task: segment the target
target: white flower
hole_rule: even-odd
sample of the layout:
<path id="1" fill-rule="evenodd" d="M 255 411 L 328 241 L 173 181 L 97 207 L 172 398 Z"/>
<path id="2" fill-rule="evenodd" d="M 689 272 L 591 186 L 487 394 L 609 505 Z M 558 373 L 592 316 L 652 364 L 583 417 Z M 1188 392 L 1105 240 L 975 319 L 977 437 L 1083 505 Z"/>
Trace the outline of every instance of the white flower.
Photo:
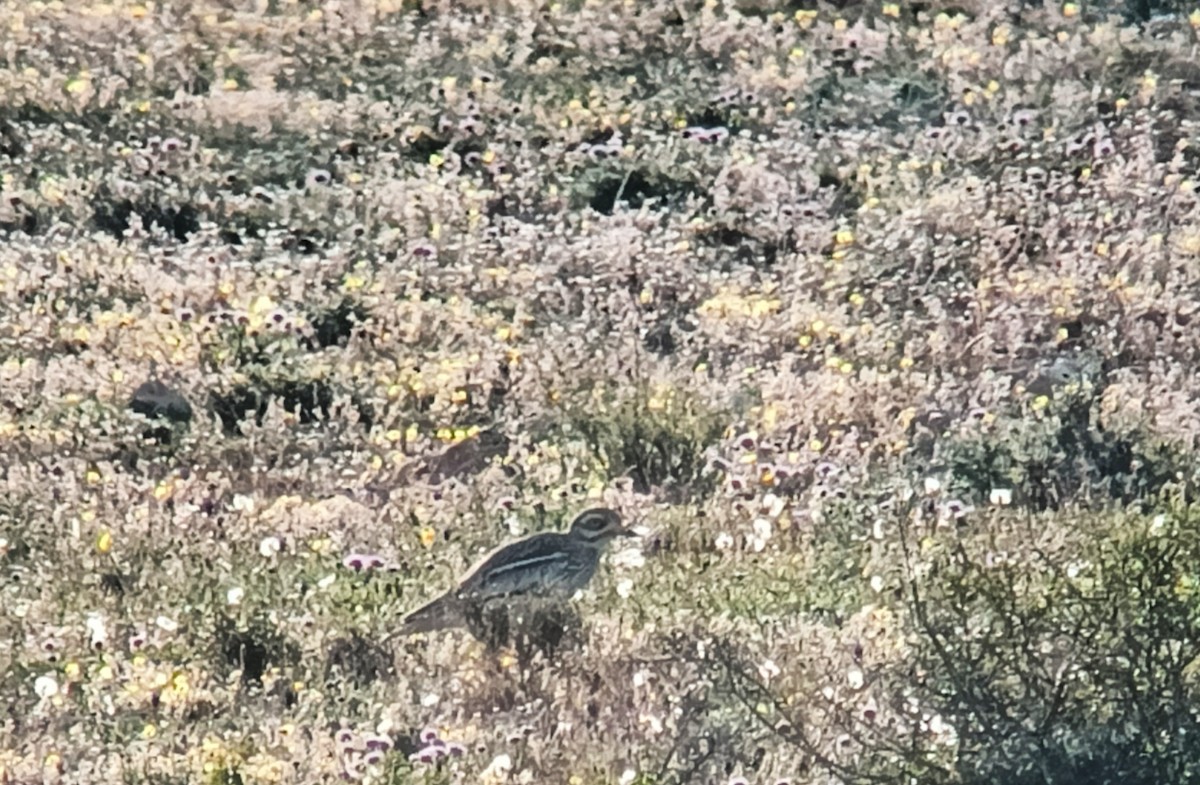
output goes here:
<path id="1" fill-rule="evenodd" d="M 161 629 L 169 633 L 172 633 L 178 630 L 178 623 L 172 619 L 160 614 L 155 621 L 156 625 Z"/>
<path id="2" fill-rule="evenodd" d="M 336 575 L 332 573 L 321 578 L 317 583 L 317 587 L 320 589 L 326 589 L 334 583 L 336 579 Z"/>
<path id="3" fill-rule="evenodd" d="M 773 678 L 781 673 L 779 666 L 770 659 L 765 659 L 758 667 L 758 673 L 764 682 L 768 682 Z"/>
<path id="4" fill-rule="evenodd" d="M 718 550 L 728 550 L 734 546 L 734 538 L 727 532 L 722 532 L 716 536 L 714 544 Z"/>
<path id="5" fill-rule="evenodd" d="M 512 768 L 512 761 L 510 756 L 506 754 L 500 754 L 494 758 L 484 771 L 480 775 L 481 780 L 488 782 L 498 782 L 504 780 Z"/>
<path id="6" fill-rule="evenodd" d="M 426 708 L 430 708 L 436 705 L 440 702 L 440 696 L 434 693 L 429 693 L 421 697 L 421 705 Z"/>
<path id="7" fill-rule="evenodd" d="M 850 687 L 856 690 L 862 688 L 865 682 L 864 674 L 859 668 L 851 668 L 847 674 L 847 681 Z"/>
<path id="8" fill-rule="evenodd" d="M 935 477 L 926 477 L 924 480 L 924 491 L 926 495 L 933 495 L 939 492 L 942 486 L 940 480 Z"/>
<path id="9" fill-rule="evenodd" d="M 761 504 L 761 509 L 771 517 L 778 517 L 783 511 L 786 505 L 785 499 L 773 493 L 768 492 L 762 497 Z"/>
<path id="10" fill-rule="evenodd" d="M 86 621 L 86 626 L 88 631 L 90 643 L 93 648 L 104 647 L 107 643 L 108 635 L 106 625 L 101 615 L 97 612 L 89 612 Z"/>
<path id="11" fill-rule="evenodd" d="M 754 535 L 752 542 L 755 552 L 761 552 L 765 547 L 772 535 L 772 526 L 769 520 L 760 517 L 755 519 L 752 524 Z"/>
<path id="12" fill-rule="evenodd" d="M 633 676 L 633 685 L 635 688 L 639 688 L 643 686 L 648 682 L 649 676 L 648 672 L 645 670 L 637 670 Z"/>
<path id="13" fill-rule="evenodd" d="M 637 771 L 631 768 L 625 770 L 621 775 L 618 781 L 619 785 L 630 785 L 637 777 Z"/>
<path id="14" fill-rule="evenodd" d="M 271 558 L 280 553 L 282 546 L 280 539 L 274 536 L 269 536 L 262 539 L 259 546 L 259 553 L 265 558 Z"/>
<path id="15" fill-rule="evenodd" d="M 870 579 L 870 587 L 874 592 L 879 593 L 884 590 L 884 580 L 882 576 L 878 575 L 873 575 Z"/>
<path id="16" fill-rule="evenodd" d="M 941 743 L 949 745 L 957 742 L 957 734 L 955 728 L 944 720 L 940 714 L 935 714 L 922 723 L 937 739 Z"/>
<path id="17" fill-rule="evenodd" d="M 623 578 L 618 581 L 616 588 L 618 596 L 622 598 L 627 598 L 632 594 L 634 583 L 630 578 Z"/>
<path id="18" fill-rule="evenodd" d="M 58 693 L 59 689 L 58 683 L 54 677 L 49 675 L 44 675 L 38 677 L 35 681 L 34 686 L 34 690 L 38 697 L 44 699 L 52 697 Z"/>
<path id="19" fill-rule="evenodd" d="M 1009 506 L 1012 502 L 1012 489 L 1007 489 L 995 488 L 990 490 L 989 497 L 989 501 L 992 505 L 999 506 Z"/>
<path id="20" fill-rule="evenodd" d="M 648 727 L 649 730 L 652 735 L 657 735 L 662 733 L 664 728 L 662 721 L 658 716 L 647 713 L 643 713 L 639 715 L 639 723 Z"/>
<path id="21" fill-rule="evenodd" d="M 1153 519 L 1148 532 L 1152 535 L 1158 535 L 1162 533 L 1166 525 L 1166 518 L 1164 514 L 1158 514 Z"/>
<path id="22" fill-rule="evenodd" d="M 240 587 L 233 587 L 227 591 L 227 604 L 233 606 L 239 605 L 245 597 L 245 591 Z"/>
<path id="23" fill-rule="evenodd" d="M 644 554 L 640 546 L 635 546 L 624 548 L 614 553 L 611 559 L 614 567 L 628 569 L 637 569 L 642 567 L 646 564 Z"/>

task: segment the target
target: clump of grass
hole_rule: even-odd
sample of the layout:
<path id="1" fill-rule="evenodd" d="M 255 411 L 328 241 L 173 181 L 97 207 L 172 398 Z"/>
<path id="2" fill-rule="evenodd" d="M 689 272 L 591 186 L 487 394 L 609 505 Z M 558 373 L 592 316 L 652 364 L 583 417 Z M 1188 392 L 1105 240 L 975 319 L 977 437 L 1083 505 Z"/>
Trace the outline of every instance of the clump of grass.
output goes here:
<path id="1" fill-rule="evenodd" d="M 595 456 L 602 460 L 610 478 L 629 477 L 637 493 L 650 493 L 653 488 L 681 501 L 705 496 L 715 488 L 716 477 L 708 469 L 705 453 L 720 437 L 725 425 L 721 416 L 698 401 L 685 396 L 669 397 L 642 390 L 598 407 L 601 413 L 580 408 L 569 412 L 563 429 L 569 433 L 578 433 Z"/>
<path id="2" fill-rule="evenodd" d="M 974 502 L 985 502 L 993 489 L 1011 489 L 1014 501 L 1041 512 L 1092 499 L 1114 500 L 1127 504 L 1155 496 L 1167 485 L 1187 476 L 1190 470 L 1182 452 L 1159 436 L 1142 430 L 1110 431 L 1097 427 L 1100 389 L 1085 382 L 1049 395 L 1030 396 L 1029 408 L 1000 415 L 991 426 L 971 428 L 946 438 L 938 445 L 934 466 L 942 466 L 950 479 L 951 490 Z"/>

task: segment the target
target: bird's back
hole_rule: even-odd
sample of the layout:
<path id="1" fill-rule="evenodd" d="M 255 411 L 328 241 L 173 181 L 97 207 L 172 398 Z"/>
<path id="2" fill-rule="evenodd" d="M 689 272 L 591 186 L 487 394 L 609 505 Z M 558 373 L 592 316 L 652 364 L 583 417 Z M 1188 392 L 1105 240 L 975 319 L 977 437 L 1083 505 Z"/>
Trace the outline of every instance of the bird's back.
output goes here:
<path id="1" fill-rule="evenodd" d="M 483 608 L 523 598 L 544 598 L 556 601 L 571 595 L 590 581 L 598 567 L 601 550 L 595 543 L 568 533 L 548 532 L 531 536 L 498 549 L 486 557 L 468 572 L 456 588 L 409 614 L 405 621 L 405 632 L 428 631 L 458 624 L 479 615 Z"/>
<path id="2" fill-rule="evenodd" d="M 550 595 L 559 594 L 570 594 L 588 583 L 595 572 L 599 559 L 599 550 L 566 534 L 552 532 L 534 535 L 504 547 L 488 556 L 463 579 L 455 593 L 461 598 L 483 600 L 497 597 L 528 594 Z"/>

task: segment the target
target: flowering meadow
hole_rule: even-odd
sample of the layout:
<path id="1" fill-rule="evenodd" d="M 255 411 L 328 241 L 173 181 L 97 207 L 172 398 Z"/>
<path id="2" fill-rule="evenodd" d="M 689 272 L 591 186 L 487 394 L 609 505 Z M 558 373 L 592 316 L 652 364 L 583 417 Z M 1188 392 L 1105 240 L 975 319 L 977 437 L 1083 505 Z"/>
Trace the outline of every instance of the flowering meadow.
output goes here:
<path id="1" fill-rule="evenodd" d="M 1200 783 L 1200 250 L 1200 6 L 1173 0 L 859 0 L 0 0 L 0 704 L 0 783 L 127 783 L 131 785 L 294 783 L 673 785 Z M 400 636 L 402 615 L 444 591 L 491 547 L 537 531 L 562 530 L 581 509 L 611 506 L 642 536 L 614 544 L 591 585 L 572 601 L 570 634 L 482 645 L 463 630 Z"/>

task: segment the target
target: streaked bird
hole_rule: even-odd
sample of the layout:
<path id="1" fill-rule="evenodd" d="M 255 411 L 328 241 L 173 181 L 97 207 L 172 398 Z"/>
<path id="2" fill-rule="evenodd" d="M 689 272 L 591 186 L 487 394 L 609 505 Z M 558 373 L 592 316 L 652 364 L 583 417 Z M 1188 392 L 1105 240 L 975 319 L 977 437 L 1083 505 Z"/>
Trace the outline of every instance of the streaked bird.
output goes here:
<path id="1" fill-rule="evenodd" d="M 487 637 L 488 617 L 516 602 L 563 602 L 588 583 L 595 573 L 605 546 L 617 536 L 635 536 L 632 531 L 623 526 L 619 514 L 607 508 L 594 508 L 577 515 L 566 533 L 555 532 L 539 533 L 499 548 L 487 556 L 464 577 L 456 588 L 407 615 L 401 633 L 409 634 L 466 625 L 479 638 Z"/>

